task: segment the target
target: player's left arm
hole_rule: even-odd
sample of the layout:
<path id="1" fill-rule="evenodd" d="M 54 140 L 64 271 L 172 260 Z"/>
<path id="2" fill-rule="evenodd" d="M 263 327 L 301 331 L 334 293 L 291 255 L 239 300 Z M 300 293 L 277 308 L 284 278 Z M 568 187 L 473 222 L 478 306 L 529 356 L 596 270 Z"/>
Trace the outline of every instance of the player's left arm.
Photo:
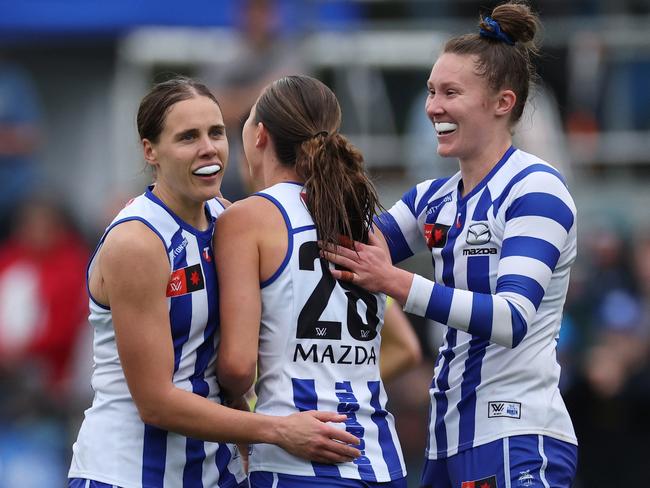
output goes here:
<path id="1" fill-rule="evenodd" d="M 355 243 L 355 250 L 326 248 L 324 255 L 330 260 L 352 271 L 348 276 L 339 271 L 335 278 L 341 279 L 351 278 L 357 284 L 372 291 L 381 291 L 391 296 L 404 305 L 404 310 L 470 333 L 488 341 L 510 348 L 516 347 L 524 338 L 542 300 L 558 263 L 567 267 L 574 258 L 576 209 L 568 190 L 558 174 L 550 172 L 533 172 L 517 184 L 505 203 L 505 224 L 495 293 L 491 294 L 453 288 L 436 283 L 421 276 L 392 266 L 389 255 L 371 239 L 368 245 Z"/>
<path id="2" fill-rule="evenodd" d="M 508 348 L 514 348 L 522 341 L 533 321 L 555 271 L 558 266 L 568 269 L 575 256 L 575 232 L 576 210 L 572 199 L 565 185 L 555 172 L 534 172 L 518 183 L 505 203 L 504 219 L 505 223 L 500 258 L 498 266 L 496 289 L 494 294 L 481 293 L 447 287 L 415 275 L 404 310 L 424 316 Z"/>
<path id="3" fill-rule="evenodd" d="M 219 283 L 220 305 L 220 340 L 217 358 L 217 371 L 219 382 L 229 398 L 234 400 L 243 395 L 254 384 L 258 349 L 258 342 L 261 312 L 261 301 L 259 271 L 259 255 L 256 217 L 251 201 L 247 199 L 233 204 L 217 218 L 214 242 L 215 258 Z"/>

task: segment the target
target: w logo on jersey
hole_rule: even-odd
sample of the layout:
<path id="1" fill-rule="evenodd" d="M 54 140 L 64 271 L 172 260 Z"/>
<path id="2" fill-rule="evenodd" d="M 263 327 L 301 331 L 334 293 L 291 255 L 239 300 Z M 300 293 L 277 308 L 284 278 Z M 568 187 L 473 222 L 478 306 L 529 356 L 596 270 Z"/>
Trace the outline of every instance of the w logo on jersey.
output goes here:
<path id="1" fill-rule="evenodd" d="M 424 223 L 424 235 L 427 245 L 430 250 L 433 248 L 443 248 L 447 241 L 447 236 L 450 226 L 437 223 Z"/>
<path id="2" fill-rule="evenodd" d="M 197 265 L 190 266 L 173 271 L 167 286 L 166 295 L 168 297 L 174 297 L 184 295 L 205 288 L 203 276 L 200 264 L 195 264 Z"/>

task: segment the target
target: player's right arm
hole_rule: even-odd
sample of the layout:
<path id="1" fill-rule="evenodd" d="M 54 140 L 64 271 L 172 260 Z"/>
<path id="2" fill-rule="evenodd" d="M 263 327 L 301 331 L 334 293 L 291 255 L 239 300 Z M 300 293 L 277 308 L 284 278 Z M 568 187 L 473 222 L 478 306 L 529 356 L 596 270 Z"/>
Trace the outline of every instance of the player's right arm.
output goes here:
<path id="1" fill-rule="evenodd" d="M 301 414 L 288 417 L 273 417 L 234 410 L 215 403 L 194 393 L 177 388 L 172 381 L 174 366 L 174 353 L 166 294 L 170 271 L 166 250 L 159 237 L 138 220 L 120 224 L 110 231 L 101 250 L 93 273 L 100 273 L 91 282 L 102 282 L 102 296 L 111 308 L 119 356 L 129 389 L 143 422 L 187 436 L 217 442 L 274 443 L 301 457 L 326 462 L 343 462 L 359 455 L 359 451 L 343 443 L 357 444 L 358 440 L 347 432 L 328 425 L 322 422 L 345 420 L 345 416 L 319 413 Z"/>

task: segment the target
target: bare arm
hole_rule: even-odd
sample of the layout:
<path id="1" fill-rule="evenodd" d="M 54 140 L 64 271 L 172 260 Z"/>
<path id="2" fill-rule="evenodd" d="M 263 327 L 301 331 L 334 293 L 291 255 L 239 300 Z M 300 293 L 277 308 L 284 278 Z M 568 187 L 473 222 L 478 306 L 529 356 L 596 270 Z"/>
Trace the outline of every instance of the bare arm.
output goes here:
<path id="1" fill-rule="evenodd" d="M 421 362 L 422 353 L 419 341 L 406 315 L 397 303 L 391 301 L 387 306 L 384 318 L 384 325 L 381 333 L 382 337 L 380 357 L 380 368 L 381 376 L 384 381 L 389 381 Z"/>
<path id="2" fill-rule="evenodd" d="M 141 223 L 133 221 L 121 224 L 110 232 L 102 249 L 98 264 L 113 315 L 118 351 L 129 389 L 142 419 L 146 423 L 185 435 L 206 440 L 251 443 L 259 442 L 274 443 L 302 457 L 327 462 L 341 462 L 357 455 L 359 451 L 332 439 L 337 439 L 347 443 L 356 443 L 354 436 L 320 421 L 343 421 L 345 417 L 321 413 L 312 413 L 306 416 L 299 414 L 289 417 L 273 417 L 234 410 L 214 403 L 196 394 L 176 388 L 172 381 L 173 369 L 173 347 L 165 292 L 169 275 L 169 265 L 163 245 L 157 236 Z"/>
<path id="3" fill-rule="evenodd" d="M 220 341 L 217 359 L 218 380 L 230 399 L 234 399 L 241 396 L 253 385 L 255 378 L 261 310 L 261 301 L 259 271 L 259 253 L 256 234 L 257 226 L 254 201 L 248 199 L 232 206 L 218 218 L 215 236 L 215 256 L 219 279 L 220 307 Z"/>

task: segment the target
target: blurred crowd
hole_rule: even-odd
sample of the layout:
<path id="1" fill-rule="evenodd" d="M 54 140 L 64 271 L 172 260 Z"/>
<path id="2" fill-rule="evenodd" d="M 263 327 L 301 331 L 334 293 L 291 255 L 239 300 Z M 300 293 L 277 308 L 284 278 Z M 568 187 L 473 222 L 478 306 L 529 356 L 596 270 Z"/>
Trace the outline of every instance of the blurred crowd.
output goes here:
<path id="1" fill-rule="evenodd" d="M 85 269 L 90 252 L 105 222 L 97 222 L 95 226 L 82 225 L 67 207 L 69 200 L 45 180 L 37 157 L 48 143 L 41 98 L 29 73 L 0 55 L 0 488 L 54 486 L 51 480 L 65 480 L 72 442 L 84 409 L 90 403 L 91 335 L 87 321 Z M 578 486 L 630 486 L 644 479 L 650 433 L 650 258 L 650 227 L 619 207 L 619 218 L 603 215 L 601 221 L 579 222 L 579 258 L 573 269 L 558 349 L 563 370 L 561 388 L 574 422 L 580 444 Z M 292 54 L 293 45 L 280 35 L 279 12 L 271 0 L 249 0 L 243 4 L 235 32 L 242 51 L 226 65 L 197 67 L 194 74 L 212 86 L 222 104 L 231 143 L 231 158 L 223 194 L 233 200 L 247 195 L 246 168 L 238 135 L 241 122 L 263 85 L 285 74 L 310 70 Z M 580 177 L 563 150 L 562 126 L 574 131 L 592 132 L 627 119 L 633 129 L 650 129 L 650 99 L 645 88 L 650 74 L 648 56 L 606 73 L 586 57 L 565 94 L 553 92 L 552 74 L 545 80 L 547 93 L 540 99 L 551 108 L 547 112 L 540 101 L 538 117 L 549 113 L 546 125 L 532 123 L 533 132 L 549 136 L 540 143 L 564 156 L 563 170 L 572 181 Z M 436 332 L 423 320 L 412 318 L 426 355 L 421 364 L 386 385 L 409 469 L 409 479 L 416 485 L 423 456 L 428 409 L 428 392 L 436 351 Z M 422 124 L 424 100 L 412 107 L 421 114 L 403 124 L 413 150 L 401 178 L 419 178 L 447 173 L 455 164 L 439 160 Z M 650 2 L 639 0 L 612 3 L 596 0 L 576 2 L 539 2 L 554 14 L 650 13 Z M 477 10 L 473 2 L 426 2 L 413 0 L 399 9 L 409 15 L 472 15 Z M 602 98 L 602 84 L 624 84 L 616 105 Z M 599 45 L 588 38 L 581 45 L 580 53 L 600 56 Z M 382 9 L 366 7 L 371 14 L 382 17 Z M 649 157 L 640 167 L 650 167 Z M 616 115 L 630 110 L 624 119 Z M 378 169 L 378 179 L 386 178 Z"/>

